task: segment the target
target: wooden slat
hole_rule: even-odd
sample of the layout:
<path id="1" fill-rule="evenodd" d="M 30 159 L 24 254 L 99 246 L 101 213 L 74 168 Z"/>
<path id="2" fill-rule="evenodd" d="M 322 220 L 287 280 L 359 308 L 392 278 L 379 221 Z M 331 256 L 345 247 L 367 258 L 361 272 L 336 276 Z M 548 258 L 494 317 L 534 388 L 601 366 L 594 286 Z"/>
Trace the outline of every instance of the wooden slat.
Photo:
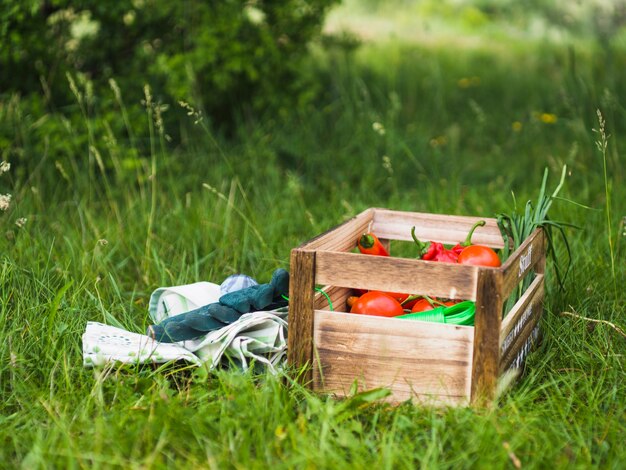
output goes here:
<path id="1" fill-rule="evenodd" d="M 471 400 L 473 404 L 480 404 L 491 402 L 495 396 L 499 367 L 500 350 L 499 343 L 499 337 L 503 299 L 500 294 L 502 290 L 502 281 L 501 274 L 498 270 L 490 269 L 480 269 L 478 278 L 474 335 L 474 348 L 473 355 Z"/>
<path id="2" fill-rule="evenodd" d="M 328 294 L 335 310 L 345 312 L 346 310 L 346 301 L 349 296 L 352 295 L 353 289 L 335 286 L 326 286 L 321 289 Z M 328 301 L 324 295 L 316 291 L 314 302 L 314 309 L 330 310 Z"/>
<path id="3" fill-rule="evenodd" d="M 512 327 L 509 333 L 503 338 L 501 338 L 502 346 L 502 351 L 500 361 L 500 373 L 506 370 L 520 352 L 533 330 L 538 324 L 543 312 L 543 282 L 539 289 L 535 290 L 533 297 L 532 297 L 516 323 Z"/>
<path id="4" fill-rule="evenodd" d="M 367 209 L 356 216 L 312 239 L 300 246 L 299 249 L 312 250 L 337 251 L 349 251 L 356 247 L 356 243 L 359 237 L 370 230 L 374 209 Z"/>
<path id="5" fill-rule="evenodd" d="M 534 267 L 534 271 L 539 274 L 544 274 L 545 272 L 547 253 L 547 237 L 542 230 L 543 238 L 543 246 L 539 257 Z"/>
<path id="6" fill-rule="evenodd" d="M 407 320 L 315 310 L 315 361 L 313 371 L 313 385 L 316 390 L 344 395 L 349 391 L 354 381 L 358 379 L 361 390 L 389 386 L 393 392 L 392 401 L 403 401 L 413 397 L 425 399 L 433 395 L 440 402 L 465 403 L 469 400 L 472 354 L 473 328 Z"/>
<path id="7" fill-rule="evenodd" d="M 445 298 L 473 300 L 476 298 L 476 282 L 478 267 L 467 265 L 434 262 L 412 259 L 365 255 L 356 253 L 318 252 L 316 256 L 316 282 L 320 284 L 339 285 L 347 287 L 419 294 Z"/>
<path id="8" fill-rule="evenodd" d="M 412 241 L 411 228 L 416 227 L 415 234 L 421 241 L 436 241 L 446 244 L 455 244 L 464 241 L 471 227 L 477 222 L 481 220 L 487 222 L 485 226 L 476 228 L 471 241 L 475 244 L 481 244 L 496 248 L 504 248 L 504 242 L 497 224 L 496 219 L 478 217 L 445 215 L 411 212 L 394 211 L 385 209 L 375 209 L 373 217 L 372 230 L 377 236 L 394 240 Z"/>
<path id="9" fill-rule="evenodd" d="M 540 262 L 545 263 L 545 248 L 544 235 L 542 229 L 538 228 L 528 237 L 516 251 L 512 254 L 501 268 L 503 275 L 503 279 L 502 294 L 504 298 L 508 297 L 521 280 Z"/>
<path id="10" fill-rule="evenodd" d="M 288 345 L 288 360 L 291 365 L 297 368 L 312 364 L 313 350 L 313 317 L 315 252 L 295 249 L 291 251 L 290 268 L 290 283 L 288 320 L 289 324 Z M 311 375 L 309 367 L 300 377 L 303 383 L 310 383 Z"/>
<path id="11" fill-rule="evenodd" d="M 507 351 L 506 355 L 503 355 L 500 361 L 500 372 L 501 374 L 511 367 L 511 365 L 519 354 L 522 353 L 522 350 L 526 345 L 531 335 L 538 325 L 541 315 L 541 310 L 539 314 L 532 317 L 530 319 L 524 326 L 520 333 L 516 338 L 514 345 Z"/>
<path id="12" fill-rule="evenodd" d="M 537 274 L 534 280 L 503 320 L 502 323 L 500 333 L 500 345 L 502 345 L 511 331 L 519 322 L 522 316 L 526 315 L 527 308 L 536 302 L 538 298 L 542 298 L 544 289 L 544 274 Z"/>

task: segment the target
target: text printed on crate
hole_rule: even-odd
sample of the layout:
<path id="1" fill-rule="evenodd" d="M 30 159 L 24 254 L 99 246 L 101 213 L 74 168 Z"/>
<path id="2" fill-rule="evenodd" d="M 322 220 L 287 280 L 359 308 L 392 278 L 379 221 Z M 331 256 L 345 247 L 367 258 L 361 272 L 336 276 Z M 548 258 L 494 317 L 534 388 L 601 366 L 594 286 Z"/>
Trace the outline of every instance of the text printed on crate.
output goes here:
<path id="1" fill-rule="evenodd" d="M 532 258 L 532 245 L 528 247 L 528 249 L 526 253 L 520 257 L 519 266 L 519 270 L 518 277 L 521 277 L 531 264 Z"/>

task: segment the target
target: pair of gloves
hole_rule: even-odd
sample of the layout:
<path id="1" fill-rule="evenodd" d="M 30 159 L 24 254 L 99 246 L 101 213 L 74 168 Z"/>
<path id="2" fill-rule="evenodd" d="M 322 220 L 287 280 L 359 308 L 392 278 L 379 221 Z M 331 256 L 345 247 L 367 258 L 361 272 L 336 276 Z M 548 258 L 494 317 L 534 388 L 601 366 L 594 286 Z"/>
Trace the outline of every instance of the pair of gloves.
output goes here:
<path id="1" fill-rule="evenodd" d="M 206 334 L 211 331 L 217 330 L 238 320 L 242 314 L 255 311 L 270 310 L 286 306 L 289 302 L 285 299 L 289 292 L 289 273 L 283 269 L 276 269 L 273 274 L 270 283 L 254 285 L 221 296 L 217 302 L 203 306 L 197 309 L 168 318 L 156 325 L 150 325 L 147 329 L 147 335 L 160 342 L 169 343 L 190 340 Z"/>

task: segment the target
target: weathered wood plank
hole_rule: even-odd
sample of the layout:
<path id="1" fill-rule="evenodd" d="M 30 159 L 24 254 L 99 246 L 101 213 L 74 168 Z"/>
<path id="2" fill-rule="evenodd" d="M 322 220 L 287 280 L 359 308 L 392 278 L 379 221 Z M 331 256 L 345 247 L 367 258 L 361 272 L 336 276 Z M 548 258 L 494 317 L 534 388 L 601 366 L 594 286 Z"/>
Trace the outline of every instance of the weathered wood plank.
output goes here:
<path id="1" fill-rule="evenodd" d="M 346 301 L 349 296 L 352 295 L 353 289 L 336 286 L 325 286 L 321 289 L 327 293 L 331 300 L 334 310 L 339 311 L 346 312 Z M 316 291 L 314 302 L 314 308 L 322 310 L 330 310 L 328 301 L 324 295 Z"/>
<path id="2" fill-rule="evenodd" d="M 433 240 L 446 244 L 455 244 L 464 241 L 471 227 L 480 220 L 487 222 L 485 226 L 477 228 L 472 238 L 473 244 L 483 244 L 495 248 L 504 248 L 504 242 L 497 224 L 497 219 L 465 216 L 459 216 L 397 211 L 375 208 L 373 216 L 372 231 L 380 237 L 395 240 L 411 241 L 411 227 L 416 226 L 415 234 L 420 240 L 427 241 Z"/>
<path id="3" fill-rule="evenodd" d="M 516 338 L 514 345 L 507 351 L 506 355 L 503 355 L 500 362 L 500 374 L 504 373 L 505 371 L 509 369 L 520 353 L 527 355 L 530 349 L 524 351 L 531 336 L 537 329 L 541 317 L 541 313 L 532 317 L 524 326 L 524 327 L 520 333 Z"/>
<path id="4" fill-rule="evenodd" d="M 528 273 L 540 262 L 545 263 L 545 245 L 543 229 L 537 228 L 507 260 L 501 268 L 503 275 L 503 279 L 502 294 L 504 298 L 508 297 L 511 293 Z"/>
<path id="5" fill-rule="evenodd" d="M 525 367 L 527 357 L 541 340 L 542 334 L 539 322 L 537 322 L 530 332 L 525 332 L 525 341 L 515 348 L 515 354 L 511 354 L 505 361 L 501 361 L 501 375 L 507 373 L 511 368 L 522 369 Z"/>
<path id="6" fill-rule="evenodd" d="M 543 245 L 537 261 L 534 267 L 535 272 L 539 274 L 544 274 L 545 272 L 547 253 L 547 237 L 542 230 L 543 238 Z"/>
<path id="7" fill-rule="evenodd" d="M 520 317 L 506 337 L 502 341 L 502 350 L 499 368 L 501 373 L 508 369 L 510 365 L 521 351 L 531 334 L 539 322 L 543 312 L 543 298 L 544 292 L 542 283 L 539 289 L 535 291 L 534 295 Z"/>
<path id="8" fill-rule="evenodd" d="M 390 254 L 390 239 L 386 238 L 382 238 L 378 237 L 381 243 Z"/>
<path id="9" fill-rule="evenodd" d="M 472 355 L 473 328 L 407 320 L 315 310 L 315 361 L 313 371 L 313 385 L 315 390 L 344 395 L 348 393 L 354 381 L 358 379 L 361 390 L 389 386 L 393 392 L 392 401 L 399 402 L 411 398 L 426 399 L 433 396 L 440 402 L 467 403 L 469 399 Z"/>
<path id="10" fill-rule="evenodd" d="M 367 209 L 356 216 L 312 239 L 301 245 L 298 249 L 313 250 L 336 251 L 349 251 L 356 247 L 357 240 L 362 234 L 370 231 L 374 209 Z"/>
<path id="11" fill-rule="evenodd" d="M 501 347 L 505 343 L 505 339 L 509 336 L 511 332 L 525 316 L 529 315 L 527 312 L 529 306 L 532 307 L 537 301 L 537 299 L 543 298 L 544 284 L 544 274 L 537 274 L 535 278 L 531 284 L 502 321 L 500 333 L 500 343 Z"/>
<path id="12" fill-rule="evenodd" d="M 502 293 L 502 279 L 500 271 L 492 269 L 481 269 L 478 276 L 475 323 L 474 332 L 471 399 L 472 403 L 480 405 L 493 400 L 495 396 L 499 367 L 500 349 L 499 338 L 503 300 Z"/>
<path id="13" fill-rule="evenodd" d="M 403 292 L 447 298 L 472 300 L 476 299 L 476 283 L 478 268 L 474 266 L 435 262 L 412 259 L 364 255 L 356 253 L 318 252 L 316 256 L 316 279 L 318 283 L 348 287 L 396 292 Z"/>
<path id="14" fill-rule="evenodd" d="M 315 252 L 295 249 L 291 251 L 290 266 L 290 283 L 288 320 L 289 324 L 288 345 L 288 360 L 291 365 L 299 368 L 312 365 L 313 349 L 313 330 L 314 326 L 313 309 L 315 281 L 314 277 L 315 267 Z M 311 375 L 310 368 L 300 376 L 303 383 L 310 383 Z"/>

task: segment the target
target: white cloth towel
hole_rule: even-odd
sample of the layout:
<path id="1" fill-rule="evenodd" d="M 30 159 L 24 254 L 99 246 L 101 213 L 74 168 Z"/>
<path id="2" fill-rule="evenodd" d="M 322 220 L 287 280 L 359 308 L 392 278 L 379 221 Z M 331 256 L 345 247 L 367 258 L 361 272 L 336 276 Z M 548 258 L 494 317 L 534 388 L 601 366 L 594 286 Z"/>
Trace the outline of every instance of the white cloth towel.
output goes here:
<path id="1" fill-rule="evenodd" d="M 249 367 L 251 360 L 264 365 L 272 372 L 276 372 L 285 359 L 287 343 L 287 308 L 270 311 L 253 312 L 242 315 L 236 322 L 192 340 L 176 343 L 160 343 L 145 335 L 131 332 L 122 329 L 96 322 L 88 322 L 82 338 L 83 346 L 83 364 L 87 367 L 99 366 L 111 362 L 138 364 L 139 363 L 163 363 L 178 360 L 184 360 L 196 365 L 206 364 L 210 368 L 216 367 L 226 359 L 245 369 Z M 155 289 L 151 296 L 149 306 L 149 313 L 152 320 L 157 323 L 169 317 L 183 313 L 217 301 L 221 294 L 219 285 L 207 282 L 199 282 L 193 284 Z"/>

